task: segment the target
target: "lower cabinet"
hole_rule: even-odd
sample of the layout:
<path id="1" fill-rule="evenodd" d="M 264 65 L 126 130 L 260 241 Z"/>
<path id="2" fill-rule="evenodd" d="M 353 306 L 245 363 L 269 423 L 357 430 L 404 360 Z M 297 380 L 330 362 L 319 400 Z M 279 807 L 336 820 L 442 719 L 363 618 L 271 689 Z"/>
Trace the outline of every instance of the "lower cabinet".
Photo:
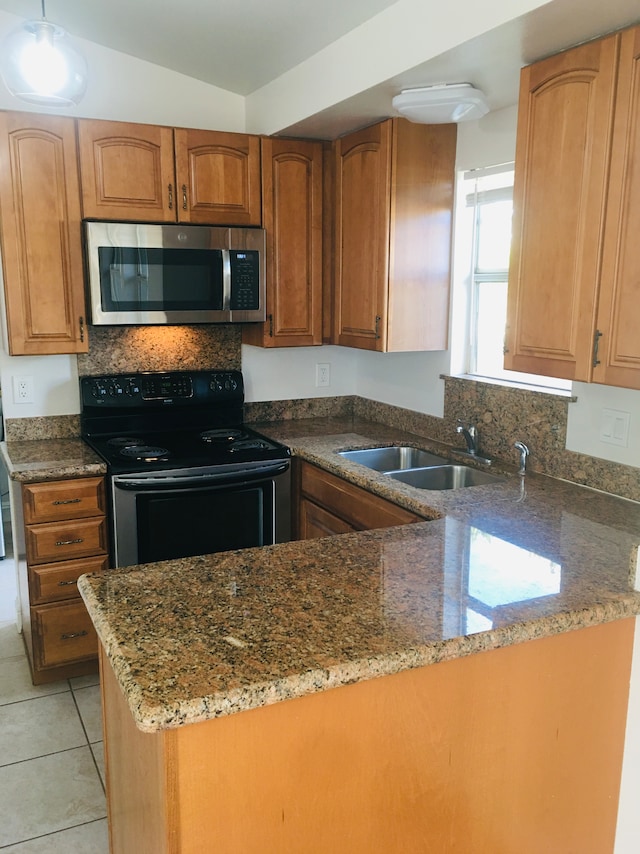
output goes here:
<path id="1" fill-rule="evenodd" d="M 19 546 L 18 554 L 24 553 L 26 560 L 19 558 L 19 582 L 24 635 L 34 685 L 97 671 L 97 635 L 77 589 L 77 579 L 81 574 L 106 570 L 108 566 L 108 552 L 104 478 L 97 477 L 23 484 L 21 508 L 24 522 L 24 549 Z"/>
<path id="2" fill-rule="evenodd" d="M 297 498 L 297 511 L 294 529 L 299 540 L 423 521 L 421 517 L 323 470 L 307 462 L 296 460 L 295 475 Z"/>

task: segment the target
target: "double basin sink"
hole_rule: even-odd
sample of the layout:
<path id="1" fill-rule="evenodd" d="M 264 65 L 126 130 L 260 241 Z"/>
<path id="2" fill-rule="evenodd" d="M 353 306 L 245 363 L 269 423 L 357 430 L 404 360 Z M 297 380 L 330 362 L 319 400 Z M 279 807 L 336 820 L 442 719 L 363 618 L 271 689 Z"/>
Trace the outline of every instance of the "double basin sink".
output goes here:
<path id="1" fill-rule="evenodd" d="M 454 464 L 444 458 L 418 448 L 406 446 L 388 446 L 337 452 L 344 459 L 355 462 L 417 488 L 431 490 L 447 490 L 503 482 L 503 478 L 469 466 Z"/>

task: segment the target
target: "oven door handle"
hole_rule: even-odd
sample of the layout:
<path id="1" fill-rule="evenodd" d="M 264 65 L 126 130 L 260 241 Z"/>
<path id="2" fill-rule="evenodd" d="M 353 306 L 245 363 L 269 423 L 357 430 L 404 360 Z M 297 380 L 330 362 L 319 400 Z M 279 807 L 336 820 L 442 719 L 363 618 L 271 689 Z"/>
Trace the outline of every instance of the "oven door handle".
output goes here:
<path id="1" fill-rule="evenodd" d="M 223 486 L 227 484 L 254 483 L 270 479 L 279 474 L 286 472 L 289 467 L 289 462 L 267 465 L 256 468 L 245 469 L 233 472 L 208 473 L 188 475 L 175 475 L 165 474 L 157 476 L 152 475 L 142 478 L 133 476 L 117 475 L 112 478 L 113 486 L 120 489 L 138 491 L 164 489 L 179 489 L 187 487 L 193 487 L 206 488 L 212 486 Z"/>

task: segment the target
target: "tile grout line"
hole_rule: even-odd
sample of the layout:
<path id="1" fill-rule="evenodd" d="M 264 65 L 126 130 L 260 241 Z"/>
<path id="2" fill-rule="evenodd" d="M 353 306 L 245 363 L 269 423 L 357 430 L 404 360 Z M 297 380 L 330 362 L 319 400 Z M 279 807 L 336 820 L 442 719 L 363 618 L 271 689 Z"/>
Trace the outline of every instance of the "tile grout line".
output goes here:
<path id="1" fill-rule="evenodd" d="M 61 828 L 58 830 L 49 833 L 23 839 L 16 842 L 12 842 L 6 845 L 0 845 L 0 850 L 6 849 L 16 845 L 20 845 L 39 840 L 47 839 L 66 832 L 77 827 L 84 827 L 98 822 L 105 821 L 105 817 L 93 819 L 65 828 Z"/>
<path id="2" fill-rule="evenodd" d="M 106 791 L 105 784 L 102 778 L 94 752 L 91 746 L 92 743 L 89 738 L 85 724 L 76 699 L 75 692 L 70 680 L 68 680 L 70 689 L 74 704 L 79 717 L 80 721 L 90 752 L 95 769 L 103 791 L 106 796 Z M 86 686 L 90 688 L 95 686 Z"/>

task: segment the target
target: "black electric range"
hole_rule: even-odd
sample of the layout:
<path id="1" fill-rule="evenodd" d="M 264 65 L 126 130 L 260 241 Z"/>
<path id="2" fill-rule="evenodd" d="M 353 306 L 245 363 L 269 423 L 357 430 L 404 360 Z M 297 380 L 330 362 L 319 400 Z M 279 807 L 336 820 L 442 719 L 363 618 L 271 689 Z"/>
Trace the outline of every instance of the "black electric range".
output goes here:
<path id="1" fill-rule="evenodd" d="M 123 566 L 277 543 L 290 539 L 290 449 L 256 432 L 243 423 L 244 382 L 240 371 L 213 370 L 209 371 L 150 372 L 81 377 L 81 436 L 107 463 L 113 566 Z"/>

